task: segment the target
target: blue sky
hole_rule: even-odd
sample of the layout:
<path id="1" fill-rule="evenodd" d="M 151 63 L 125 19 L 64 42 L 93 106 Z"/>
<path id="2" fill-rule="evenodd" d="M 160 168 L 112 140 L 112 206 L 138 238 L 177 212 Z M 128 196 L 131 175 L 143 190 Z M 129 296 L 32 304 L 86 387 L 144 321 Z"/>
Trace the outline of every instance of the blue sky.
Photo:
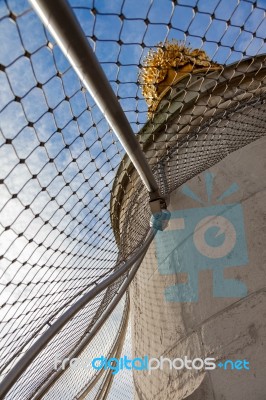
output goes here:
<path id="1" fill-rule="evenodd" d="M 204 0 L 196 1 L 177 1 L 175 5 L 172 1 L 162 0 L 146 1 L 118 1 L 110 2 L 96 1 L 92 5 L 97 11 L 96 15 L 89 14 L 85 2 L 72 2 L 76 14 L 89 38 L 93 35 L 96 40 L 92 44 L 101 63 L 114 89 L 120 98 L 120 102 L 125 110 L 134 130 L 138 131 L 146 119 L 146 105 L 142 97 L 140 88 L 137 84 L 138 68 L 149 48 L 154 46 L 159 42 L 173 39 L 182 40 L 192 47 L 204 49 L 213 60 L 222 64 L 230 64 L 243 58 L 266 52 L 265 41 L 266 24 L 265 19 L 265 1 L 259 1 L 255 7 L 255 1 L 220 0 L 208 1 Z M 197 5 L 197 14 L 193 11 Z M 123 17 L 118 18 L 122 13 Z M 135 101 L 138 95 L 139 100 Z"/>
<path id="2" fill-rule="evenodd" d="M 94 276 L 113 266 L 118 254 L 110 223 L 109 204 L 113 180 L 124 151 L 89 94 L 84 89 L 78 78 L 52 37 L 43 27 L 35 13 L 30 10 L 27 0 L 0 0 L 0 62 L 2 66 L 0 72 L 0 155 L 2 163 L 0 173 L 0 246 L 5 257 L 0 263 L 1 302 L 8 303 L 0 311 L 5 327 L 1 334 L 14 330 L 18 341 L 23 339 L 23 324 L 31 323 L 32 329 L 47 317 L 37 319 L 39 307 L 51 313 L 66 296 L 70 297 L 81 287 L 85 287 Z M 167 0 L 118 0 L 112 1 L 94 0 L 70 0 L 71 4 L 135 132 L 139 131 L 147 120 L 147 107 L 138 82 L 139 68 L 148 50 L 159 42 L 172 39 L 183 40 L 192 47 L 204 49 L 213 60 L 222 64 L 229 64 L 247 57 L 266 53 L 265 41 L 266 25 L 265 13 L 266 0 L 181 0 L 174 2 Z M 10 9 L 17 17 L 16 22 L 8 17 Z M 4 339 L 10 344 L 13 339 L 12 335 Z M 59 297 L 56 293 L 64 287 L 65 291 Z M 72 251 L 73 259 L 63 253 Z M 51 293 L 48 304 L 45 295 Z M 65 286 L 61 282 L 67 278 Z M 27 312 L 35 309 L 31 315 Z M 90 256 L 89 268 L 87 261 Z"/>

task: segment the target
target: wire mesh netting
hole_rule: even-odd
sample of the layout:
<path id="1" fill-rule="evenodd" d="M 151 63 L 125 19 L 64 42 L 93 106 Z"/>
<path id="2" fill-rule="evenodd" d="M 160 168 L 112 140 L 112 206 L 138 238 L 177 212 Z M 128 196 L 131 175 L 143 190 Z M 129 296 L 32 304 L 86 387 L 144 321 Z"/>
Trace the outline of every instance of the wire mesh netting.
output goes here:
<path id="1" fill-rule="evenodd" d="M 101 370 L 94 374 L 93 371 L 88 368 L 81 369 L 83 368 L 76 369 L 68 368 L 60 377 L 56 386 L 52 387 L 48 394 L 43 396 L 44 399 L 55 398 L 80 398 L 93 399 L 99 391 L 104 385 L 103 384 L 109 377 L 111 371 L 105 370 Z M 95 349 L 99 348 L 99 342 L 101 345 L 98 355 L 100 357 L 103 353 L 109 358 L 114 356 L 116 353 L 117 347 L 125 332 L 128 317 L 129 305 L 127 299 L 123 299 L 98 334 L 89 345 L 85 347 L 79 357 L 80 360 L 89 361 L 95 357 Z M 126 311 L 123 315 L 124 306 L 125 306 Z M 58 388 L 60 388 L 60 393 L 58 393 Z"/>
<path id="2" fill-rule="evenodd" d="M 142 243 L 148 231 L 150 215 L 148 194 L 125 154 L 124 150 L 91 96 L 87 92 L 55 41 L 26 1 L 0 0 L 0 145 L 1 166 L 0 175 L 0 216 L 1 354 L 0 367 L 3 379 L 18 364 L 21 357 L 58 319 L 72 305 L 114 271 L 119 263 L 126 260 Z M 166 195 L 184 182 L 232 152 L 265 134 L 265 16 L 266 0 L 216 1 L 118 0 L 114 2 L 72 0 L 71 5 L 134 131 L 152 167 L 162 193 Z M 121 285 L 127 278 L 124 274 L 116 283 L 100 293 L 75 315 L 45 347 L 6 397 L 12 399 L 31 399 L 53 375 L 55 352 L 61 360 L 68 356 L 86 336 L 118 293 Z M 188 71 L 177 84 L 169 85 L 167 80 L 161 83 L 167 94 L 158 103 L 158 107 L 147 123 L 148 107 L 142 92 L 144 81 L 140 85 L 138 75 L 147 67 L 144 60 L 151 48 L 157 49 L 173 38 L 194 49 L 204 50 L 211 60 L 221 66 L 217 71 Z M 120 336 L 128 306 L 124 300 L 86 350 L 92 355 L 111 354 L 116 338 Z M 64 398 L 81 398 L 81 390 L 87 390 L 93 377 L 76 375 L 69 390 L 62 374 L 45 395 L 45 399 L 59 399 L 65 387 Z M 110 378 L 102 375 L 85 398 L 98 398 L 99 390 Z M 169 66 L 173 70 L 178 70 L 178 66 Z"/>

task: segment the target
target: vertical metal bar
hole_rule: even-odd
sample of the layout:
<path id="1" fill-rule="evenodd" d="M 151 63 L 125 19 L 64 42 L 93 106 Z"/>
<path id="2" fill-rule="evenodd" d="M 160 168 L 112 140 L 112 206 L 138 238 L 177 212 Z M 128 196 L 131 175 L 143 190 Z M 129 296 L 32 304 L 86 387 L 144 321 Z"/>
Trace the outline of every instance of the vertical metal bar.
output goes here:
<path id="1" fill-rule="evenodd" d="M 44 24 L 51 33 L 75 70 L 79 77 L 94 99 L 123 146 L 135 167 L 148 191 L 159 197 L 159 189 L 150 167 L 143 152 L 121 107 L 94 53 L 91 48 L 83 31 L 67 0 L 29 0 Z"/>

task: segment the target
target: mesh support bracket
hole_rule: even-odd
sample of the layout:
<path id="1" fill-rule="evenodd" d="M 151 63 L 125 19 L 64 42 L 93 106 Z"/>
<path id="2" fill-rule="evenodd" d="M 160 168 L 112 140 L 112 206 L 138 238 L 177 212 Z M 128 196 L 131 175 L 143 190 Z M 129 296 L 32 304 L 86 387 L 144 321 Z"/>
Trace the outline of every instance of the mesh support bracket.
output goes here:
<path id="1" fill-rule="evenodd" d="M 168 225 L 169 220 L 171 215 L 169 211 L 167 209 L 166 199 L 162 197 L 159 196 L 158 192 L 152 192 L 154 193 L 150 193 L 150 203 L 149 201 L 151 212 L 152 212 L 152 216 L 150 220 L 150 226 L 156 231 L 160 230 L 161 231 L 165 229 Z"/>
<path id="2" fill-rule="evenodd" d="M 156 192 L 152 192 L 148 195 L 150 195 L 150 202 L 149 200 L 150 207 L 152 214 L 158 213 L 162 210 L 167 208 L 166 202 L 165 198 L 161 197 L 158 192 L 159 191 L 154 191 Z"/>

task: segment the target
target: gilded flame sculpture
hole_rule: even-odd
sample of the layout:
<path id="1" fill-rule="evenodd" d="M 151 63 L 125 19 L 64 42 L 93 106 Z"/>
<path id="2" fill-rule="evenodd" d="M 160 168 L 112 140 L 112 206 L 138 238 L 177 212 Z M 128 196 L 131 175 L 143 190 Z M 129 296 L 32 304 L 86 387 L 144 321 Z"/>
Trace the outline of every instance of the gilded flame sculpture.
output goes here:
<path id="1" fill-rule="evenodd" d="M 142 93 L 148 105 L 148 117 L 151 118 L 157 109 L 159 104 L 163 97 L 168 93 L 172 86 L 183 79 L 191 73 L 208 72 L 223 68 L 218 64 L 211 62 L 205 51 L 198 49 L 193 49 L 186 47 L 184 43 L 173 40 L 160 43 L 156 46 L 156 50 L 150 50 L 144 61 L 142 70 L 139 76 L 139 80 L 142 86 Z"/>

